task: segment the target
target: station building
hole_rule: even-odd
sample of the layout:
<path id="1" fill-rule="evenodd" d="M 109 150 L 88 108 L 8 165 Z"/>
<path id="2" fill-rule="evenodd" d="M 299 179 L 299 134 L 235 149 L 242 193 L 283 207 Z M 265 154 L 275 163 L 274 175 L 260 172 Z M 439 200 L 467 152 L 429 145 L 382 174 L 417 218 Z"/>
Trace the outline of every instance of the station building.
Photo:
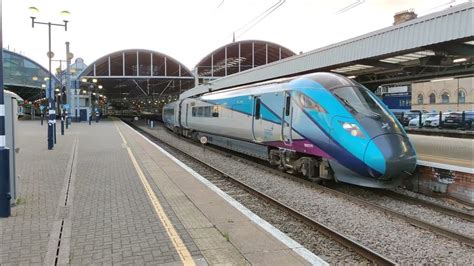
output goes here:
<path id="1" fill-rule="evenodd" d="M 447 112 L 454 111 L 470 111 L 474 110 L 474 77 L 462 77 L 460 78 L 450 78 L 434 79 L 430 81 L 422 82 L 417 82 L 412 84 L 412 109 L 416 110 L 437 111 Z"/>

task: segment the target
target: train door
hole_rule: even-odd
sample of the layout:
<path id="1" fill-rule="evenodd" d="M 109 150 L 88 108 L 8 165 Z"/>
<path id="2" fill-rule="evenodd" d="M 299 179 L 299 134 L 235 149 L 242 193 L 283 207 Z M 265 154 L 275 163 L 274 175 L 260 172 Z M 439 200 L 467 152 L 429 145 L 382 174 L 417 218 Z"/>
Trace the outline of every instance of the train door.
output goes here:
<path id="1" fill-rule="evenodd" d="M 282 114 L 281 125 L 281 138 L 285 145 L 292 145 L 292 123 L 293 109 L 291 105 L 291 93 L 287 90 L 284 94 L 284 105 Z"/>

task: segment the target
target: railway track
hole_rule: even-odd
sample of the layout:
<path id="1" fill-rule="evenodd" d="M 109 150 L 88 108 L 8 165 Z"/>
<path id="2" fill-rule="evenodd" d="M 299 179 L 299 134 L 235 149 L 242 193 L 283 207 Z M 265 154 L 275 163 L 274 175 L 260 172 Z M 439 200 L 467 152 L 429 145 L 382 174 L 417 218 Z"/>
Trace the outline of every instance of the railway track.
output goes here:
<path id="1" fill-rule="evenodd" d="M 390 259 L 361 244 L 329 227 L 303 214 L 287 205 L 268 195 L 250 186 L 229 174 L 197 158 L 190 155 L 186 152 L 163 141 L 157 137 L 132 124 L 128 124 L 143 134 L 150 139 L 160 145 L 165 146 L 180 153 L 182 155 L 189 159 L 217 172 L 231 182 L 241 187 L 246 191 L 280 209 L 294 217 L 308 226 L 316 230 L 327 237 L 332 239 L 347 248 L 352 250 L 364 258 L 365 258 L 375 264 L 382 265 L 396 265 L 396 263 Z M 224 153 L 218 150 L 212 149 L 218 152 Z M 189 141 L 188 139 L 181 138 L 184 140 Z"/>
<path id="2" fill-rule="evenodd" d="M 375 193 L 377 193 L 397 199 L 413 203 L 411 204 L 421 205 L 425 207 L 447 215 L 460 218 L 470 222 L 474 222 L 474 215 L 461 211 L 455 209 L 447 206 L 444 206 L 428 201 L 412 197 L 389 190 L 379 191 Z"/>
<path id="3" fill-rule="evenodd" d="M 230 151 L 214 146 L 206 146 L 206 148 L 227 157 L 232 156 L 253 166 L 261 169 L 284 177 L 311 187 L 321 192 L 331 193 L 333 195 L 347 199 L 356 204 L 382 212 L 386 214 L 405 221 L 415 226 L 463 243 L 474 248 L 474 238 L 466 235 L 415 217 L 403 213 L 375 203 L 370 202 L 355 196 L 350 195 L 347 193 L 339 191 L 328 186 L 324 186 L 298 176 L 292 175 L 269 166 L 267 162 L 235 152 Z M 470 222 L 474 222 L 474 216 L 468 213 L 457 210 L 456 209 L 400 194 L 392 191 L 386 190 L 381 191 L 371 190 L 375 193 L 381 193 L 389 197 L 425 207 L 446 215 L 463 219 Z M 194 145 L 199 145 L 195 141 L 181 136 L 175 135 L 179 138 Z M 149 136 L 153 135 L 145 133 Z"/>

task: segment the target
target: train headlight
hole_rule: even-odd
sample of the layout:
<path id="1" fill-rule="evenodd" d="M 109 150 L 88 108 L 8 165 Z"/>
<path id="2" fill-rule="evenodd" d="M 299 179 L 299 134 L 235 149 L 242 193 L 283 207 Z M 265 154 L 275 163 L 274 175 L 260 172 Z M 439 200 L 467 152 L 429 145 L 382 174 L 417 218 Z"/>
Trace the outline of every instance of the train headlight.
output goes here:
<path id="1" fill-rule="evenodd" d="M 350 134 L 351 135 L 355 137 L 365 138 L 364 134 L 363 133 L 357 125 L 353 123 L 343 122 L 339 121 L 341 124 L 344 130 Z"/>

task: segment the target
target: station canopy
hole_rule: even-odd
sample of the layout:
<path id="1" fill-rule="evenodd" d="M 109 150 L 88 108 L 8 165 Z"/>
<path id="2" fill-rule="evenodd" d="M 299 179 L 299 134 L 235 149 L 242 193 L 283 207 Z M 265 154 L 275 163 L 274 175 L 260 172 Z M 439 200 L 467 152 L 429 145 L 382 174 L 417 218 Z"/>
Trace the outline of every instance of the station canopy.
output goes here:
<path id="1" fill-rule="evenodd" d="M 49 84 L 48 80 L 50 76 L 49 71 L 33 60 L 23 55 L 4 49 L 3 50 L 3 66 L 4 84 L 5 88 L 17 94 L 26 101 L 33 101 L 45 97 L 45 90 Z M 52 74 L 52 87 L 55 88 L 55 86 L 60 84 L 59 80 Z"/>
<path id="2" fill-rule="evenodd" d="M 195 71 L 200 79 L 200 83 L 221 77 L 233 74 L 277 61 L 295 55 L 295 53 L 288 49 L 278 44 L 260 40 L 245 40 L 243 41 L 233 42 L 223 46 L 215 50 L 203 58 L 195 67 Z"/>
<path id="3" fill-rule="evenodd" d="M 114 52 L 98 59 L 92 63 L 79 74 L 76 83 L 76 88 L 86 91 L 92 90 L 93 92 L 106 96 L 109 102 L 128 102 L 132 101 L 137 104 L 147 105 L 148 109 L 158 108 L 164 103 L 176 99 L 180 93 L 194 86 L 195 80 L 194 76 L 190 70 L 180 62 L 165 54 L 150 50 L 140 49 L 131 49 Z"/>
<path id="4" fill-rule="evenodd" d="M 419 17 L 359 36 L 323 47 L 298 55 L 247 70 L 237 74 L 225 76 L 200 85 L 181 94 L 180 98 L 192 97 L 207 92 L 268 80 L 299 75 L 316 72 L 334 72 L 356 80 L 370 89 L 375 90 L 380 86 L 405 84 L 416 81 L 431 81 L 435 79 L 472 76 L 474 72 L 474 28 L 471 21 L 474 16 L 474 1 L 464 3 L 436 12 Z"/>

